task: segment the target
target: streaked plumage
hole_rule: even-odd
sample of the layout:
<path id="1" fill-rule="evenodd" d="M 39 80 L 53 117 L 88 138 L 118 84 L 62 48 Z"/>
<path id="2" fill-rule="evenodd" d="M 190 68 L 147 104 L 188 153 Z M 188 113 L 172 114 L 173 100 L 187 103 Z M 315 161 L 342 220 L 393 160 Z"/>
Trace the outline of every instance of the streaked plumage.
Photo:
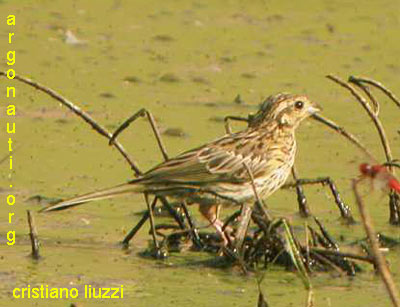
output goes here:
<path id="1" fill-rule="evenodd" d="M 315 104 L 310 102 L 307 96 L 283 94 L 279 94 L 270 97 L 262 104 L 258 112 L 254 114 L 248 128 L 237 133 L 230 134 L 202 146 L 186 152 L 158 165 L 139 178 L 118 186 L 66 200 L 45 209 L 44 211 L 60 210 L 89 201 L 113 197 L 120 194 L 133 193 L 145 193 L 183 199 L 189 204 L 198 203 L 202 214 L 221 232 L 222 223 L 216 218 L 216 208 L 217 204 L 233 203 L 242 203 L 254 199 L 254 194 L 249 176 L 245 164 L 253 174 L 258 193 L 262 197 L 267 197 L 282 186 L 287 178 L 293 165 L 296 151 L 295 130 L 303 119 L 318 111 L 319 107 Z"/>

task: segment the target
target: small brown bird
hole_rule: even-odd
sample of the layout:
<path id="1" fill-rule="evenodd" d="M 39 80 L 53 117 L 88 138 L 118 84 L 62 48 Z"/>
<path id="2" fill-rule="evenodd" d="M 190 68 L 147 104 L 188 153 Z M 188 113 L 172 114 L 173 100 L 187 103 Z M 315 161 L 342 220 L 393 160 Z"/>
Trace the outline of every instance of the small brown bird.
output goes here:
<path id="1" fill-rule="evenodd" d="M 174 158 L 162 163 L 145 173 L 142 177 L 114 187 L 72 198 L 46 208 L 42 211 L 60 210 L 91 201 L 104 199 L 127 193 L 142 193 L 168 197 L 186 201 L 187 204 L 199 203 L 199 209 L 201 213 L 215 228 L 225 241 L 222 229 L 223 224 L 217 217 L 217 206 L 234 203 L 238 204 L 254 200 L 255 196 L 247 168 L 253 173 L 255 187 L 260 197 L 267 197 L 282 186 L 289 175 L 294 162 L 296 151 L 295 131 L 301 121 L 320 110 L 319 106 L 302 95 L 278 94 L 268 98 L 261 106 L 258 112 L 254 114 L 248 128 L 237 133 L 230 134 L 202 146 L 183 153 Z"/>

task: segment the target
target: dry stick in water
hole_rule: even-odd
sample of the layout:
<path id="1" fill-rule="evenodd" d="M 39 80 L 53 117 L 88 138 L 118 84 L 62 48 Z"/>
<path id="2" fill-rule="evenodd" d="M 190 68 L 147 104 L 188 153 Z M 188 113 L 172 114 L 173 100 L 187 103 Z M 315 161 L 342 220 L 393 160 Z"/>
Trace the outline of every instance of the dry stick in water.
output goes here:
<path id="1" fill-rule="evenodd" d="M 72 111 L 86 122 L 95 130 L 102 135 L 110 140 L 113 136 L 107 130 L 96 122 L 91 116 L 75 105 L 70 101 L 53 90 L 22 76 L 15 75 L 15 79 L 20 81 L 33 87 L 47 94 L 58 101 Z M 137 176 L 141 175 L 141 172 L 138 167 L 136 162 L 130 158 L 123 146 L 117 141 L 115 141 L 112 143 L 123 156 Z M 0 71 L 0 76 L 6 76 L 5 72 Z"/>
<path id="2" fill-rule="evenodd" d="M 146 116 L 149 122 L 157 142 L 159 148 L 162 154 L 165 161 L 168 161 L 169 159 L 166 148 L 162 140 L 161 135 L 156 124 L 155 120 L 153 116 L 149 111 L 144 108 L 142 108 L 131 116 L 126 120 L 113 132 L 109 142 L 110 145 L 114 143 L 115 139 L 133 122 L 138 118 Z M 188 221 L 189 226 L 191 230 L 191 234 L 195 245 L 202 249 L 203 245 L 197 231 L 197 230 L 186 206 L 185 202 L 181 202 L 181 206 Z M 143 219 L 146 219 L 151 216 L 148 210 L 146 213 L 136 226 L 132 228 L 128 235 L 124 238 L 123 242 L 124 246 L 128 245 L 130 241 L 144 222 Z M 181 219 L 171 207 L 167 206 L 168 210 L 178 223 L 181 229 L 185 229 L 186 228 Z"/>
<path id="3" fill-rule="evenodd" d="M 148 209 L 147 211 L 149 212 L 150 227 L 151 227 L 150 231 L 153 239 L 154 245 L 156 249 L 157 257 L 160 250 L 156 235 L 155 224 L 153 213 L 153 209 L 149 201 L 148 195 L 149 194 L 145 193 L 144 194 L 145 201 Z"/>
<path id="4" fill-rule="evenodd" d="M 390 298 L 392 302 L 394 307 L 400 307 L 400 300 L 397 289 L 387 265 L 386 261 L 379 248 L 379 244 L 377 238 L 370 215 L 359 193 L 358 188 L 358 182 L 360 181 L 354 179 L 352 182 L 352 186 L 360 213 L 362 221 L 364 227 L 370 243 L 376 266 L 381 277 L 389 294 Z"/>
<path id="5" fill-rule="evenodd" d="M 165 161 L 168 161 L 168 155 L 165 146 L 162 141 L 160 133 L 155 122 L 155 120 L 153 116 L 149 111 L 144 108 L 142 108 L 137 112 L 130 117 L 119 126 L 112 135 L 109 142 L 110 145 L 114 142 L 118 135 L 124 130 L 134 121 L 140 117 L 142 117 L 147 116 L 154 134 L 156 138 L 158 145 L 161 151 Z"/>
<path id="6" fill-rule="evenodd" d="M 310 211 L 307 204 L 307 200 L 305 196 L 302 184 L 300 184 L 297 172 L 295 165 L 293 165 L 291 170 L 292 176 L 295 182 L 294 184 L 295 186 L 297 196 L 297 200 L 299 205 L 299 210 L 300 214 L 304 217 L 309 217 L 310 215 Z"/>
<path id="7" fill-rule="evenodd" d="M 375 80 L 368 78 L 364 77 L 353 76 L 349 77 L 351 78 L 358 81 L 359 82 L 370 84 L 379 89 L 384 93 L 400 108 L 400 100 L 388 89 L 381 83 Z"/>
<path id="8" fill-rule="evenodd" d="M 379 134 L 384 151 L 387 162 L 391 162 L 393 159 L 389 143 L 383 126 L 378 116 L 378 112 L 374 112 L 367 101 L 361 98 L 363 97 L 359 95 L 355 96 L 362 105 L 373 122 L 377 129 Z M 350 77 L 349 82 L 353 83 L 363 90 L 367 95 L 371 99 L 373 100 L 375 104 L 380 105 L 373 97 L 368 88 L 366 87 L 356 79 L 354 77 Z"/>
<path id="9" fill-rule="evenodd" d="M 375 263 L 373 258 L 369 256 L 365 256 L 351 253 L 343 252 L 335 250 L 325 249 L 315 247 L 311 247 L 310 250 L 312 252 L 316 252 L 322 254 L 336 256 L 346 258 L 350 258 L 358 260 L 367 262 L 373 264 Z"/>
<path id="10" fill-rule="evenodd" d="M 294 188 L 298 186 L 309 185 L 317 184 L 328 185 L 331 192 L 335 200 L 335 202 L 339 209 L 341 214 L 341 217 L 345 219 L 350 224 L 354 223 L 355 221 L 353 217 L 349 206 L 342 200 L 340 195 L 333 181 L 330 177 L 316 177 L 318 178 L 308 179 L 304 178 L 298 179 L 294 182 L 290 182 L 283 185 L 282 188 Z"/>
<path id="11" fill-rule="evenodd" d="M 32 248 L 31 257 L 36 260 L 40 258 L 39 249 L 39 242 L 35 224 L 33 217 L 30 211 L 31 210 L 27 210 L 27 217 L 29 229 L 29 234 Z"/>
<path id="12" fill-rule="evenodd" d="M 331 80 L 345 88 L 350 91 L 350 92 L 360 103 L 366 111 L 369 116 L 374 123 L 377 129 L 385 152 L 386 158 L 389 161 L 391 161 L 391 152 L 389 144 L 382 124 L 377 116 L 363 96 L 360 95 L 357 90 L 348 83 L 344 81 L 333 75 L 328 75 L 327 78 Z M 371 155 L 369 155 L 372 160 L 375 161 L 377 160 Z M 350 80 L 355 83 L 352 79 Z"/>
<path id="13" fill-rule="evenodd" d="M 337 132 L 343 136 L 347 139 L 353 144 L 363 151 L 369 158 L 373 158 L 373 156 L 365 146 L 353 135 L 345 130 L 343 127 L 339 126 L 334 122 L 329 119 L 322 116 L 318 114 L 314 114 L 313 113 L 312 118 L 324 124 Z"/>
<path id="14" fill-rule="evenodd" d="M 144 108 L 143 108 L 138 111 L 132 115 L 126 120 L 113 132 L 111 137 L 109 140 L 110 145 L 114 144 L 117 137 L 133 122 L 139 118 L 146 116 L 149 122 L 152 129 L 157 142 L 159 148 L 163 156 L 165 162 L 169 160 L 166 148 L 162 139 L 154 118 L 150 112 Z M 196 228 L 187 208 L 185 203 L 182 201 L 181 207 L 184 209 L 184 213 L 188 221 L 189 227 L 193 230 L 192 232 L 194 244 L 197 246 L 202 247 L 202 244 Z M 140 228 L 148 217 L 150 217 L 150 212 L 147 212 L 138 223 L 138 224 L 129 231 L 128 235 L 124 238 L 123 242 L 124 246 L 128 246 L 129 242 Z M 181 229 L 186 229 L 183 220 L 169 204 L 165 198 L 160 198 L 163 204 L 167 209 L 172 216 L 178 223 Z"/>
<path id="15" fill-rule="evenodd" d="M 240 217 L 240 223 L 235 236 L 235 247 L 239 255 L 239 258 L 242 258 L 242 252 L 243 242 L 245 237 L 248 230 L 249 225 L 252 213 L 252 210 L 247 202 L 242 205 Z M 252 175 L 251 171 L 245 162 L 243 164 L 246 169 L 252 185 L 256 200 L 257 203 L 259 200 L 258 194 L 255 188 L 253 175 Z M 262 206 L 261 204 L 260 202 L 260 206 Z"/>
<path id="16" fill-rule="evenodd" d="M 360 78 L 350 76 L 348 81 L 355 84 L 364 91 L 374 105 L 377 109 L 374 114 L 378 123 L 380 123 L 379 116 L 379 103 L 372 94 L 369 88 L 362 83 L 371 84 L 384 92 L 388 96 L 396 103 L 400 102 L 399 101 L 392 92 L 391 92 L 381 84 L 372 79 Z M 390 191 L 389 194 L 390 217 L 390 221 L 394 224 L 400 224 L 400 199 L 398 195 L 394 191 Z M 394 176 L 395 170 L 391 164 L 393 160 L 390 147 L 382 124 L 378 125 L 375 125 L 379 132 L 381 128 L 383 133 L 380 132 L 381 141 L 384 149 L 387 162 L 389 169 Z"/>
<path id="17" fill-rule="evenodd" d="M 114 132 L 109 142 L 110 145 L 113 144 L 114 140 L 133 122 L 139 118 L 146 116 L 149 122 L 157 142 L 159 148 L 163 156 L 165 162 L 169 160 L 166 148 L 162 140 L 161 135 L 156 124 L 155 120 L 153 116 L 149 111 L 144 108 L 142 108 L 131 116 L 120 125 Z M 190 215 L 185 202 L 183 201 L 181 204 L 184 214 L 188 222 L 194 244 L 200 248 L 203 248 L 203 245 L 199 236 L 197 228 L 196 228 L 192 218 Z M 147 212 L 135 227 L 131 229 L 128 235 L 124 238 L 123 242 L 124 246 L 127 246 L 129 242 L 133 237 L 137 231 L 141 227 L 143 219 L 145 219 L 151 215 Z M 169 212 L 174 218 L 178 223 L 181 229 L 187 229 L 182 219 L 164 198 L 163 203 L 167 208 Z"/>
<path id="18" fill-rule="evenodd" d="M 255 183 L 253 174 L 252 172 L 246 163 L 243 163 L 245 167 L 249 177 L 250 178 L 253 191 L 256 201 L 256 205 L 262 214 L 267 220 L 268 221 L 272 221 L 272 219 L 265 207 L 266 207 L 259 196 Z"/>
<path id="19" fill-rule="evenodd" d="M 331 80 L 345 88 L 352 94 L 363 107 L 373 122 L 378 132 L 384 151 L 387 162 L 392 162 L 392 156 L 390 146 L 383 126 L 381 122 L 378 117 L 378 111 L 380 107 L 376 108 L 376 112 L 372 109 L 370 105 L 358 91 L 348 83 L 333 75 L 328 75 L 327 78 Z M 399 199 L 397 195 L 391 190 L 389 193 L 390 221 L 391 224 L 400 224 L 400 216 Z M 372 95 L 366 87 L 356 79 L 354 77 L 350 77 L 348 81 L 353 83 L 362 89 L 370 98 L 374 104 L 379 105 L 375 98 L 371 98 Z M 374 161 L 377 160 L 372 156 L 369 157 Z M 393 168 L 389 168 L 393 172 Z"/>
<path id="20" fill-rule="evenodd" d="M 348 81 L 353 83 L 363 90 L 375 107 L 376 109 L 374 113 L 372 113 L 376 119 L 376 123 L 380 123 L 380 125 L 375 125 L 379 133 L 384 150 L 386 158 L 386 163 L 391 173 L 395 176 L 395 168 L 392 167 L 392 163 L 393 159 L 391 152 L 390 146 L 385 131 L 381 122 L 378 116 L 380 104 L 379 103 L 372 94 L 369 88 L 365 85 L 358 79 L 356 77 L 350 76 Z M 391 224 L 400 224 L 400 200 L 399 196 L 395 191 L 391 190 L 389 193 L 390 220 Z"/>
<path id="21" fill-rule="evenodd" d="M 153 116 L 149 111 L 143 108 L 138 111 L 132 115 L 119 126 L 112 134 L 112 136 L 109 141 L 110 145 L 114 143 L 114 140 L 133 122 L 139 118 L 146 116 L 149 122 L 157 142 L 159 148 L 163 156 L 165 162 L 169 160 L 166 148 L 162 140 L 161 135 L 156 124 L 155 120 Z M 195 245 L 201 248 L 204 246 L 201 241 L 196 228 L 187 208 L 186 203 L 182 201 L 181 206 L 182 208 L 191 230 L 192 237 Z M 165 198 L 160 198 L 164 205 L 172 216 L 178 223 L 181 229 L 186 229 L 183 220 L 169 204 Z M 145 215 L 143 217 L 135 227 L 131 229 L 128 235 L 124 238 L 123 243 L 126 247 L 129 242 L 143 223 L 143 219 L 147 219 Z M 147 217 L 150 217 L 149 212 L 146 213 Z"/>
<path id="22" fill-rule="evenodd" d="M 117 140 L 113 139 L 113 135 L 109 132 L 103 127 L 95 121 L 92 117 L 70 101 L 59 94 L 55 91 L 51 89 L 22 76 L 15 75 L 15 79 L 21 82 L 29 85 L 47 94 L 58 101 L 72 111 L 86 122 L 96 131 L 103 136 L 112 141 L 111 145 L 115 146 L 129 164 L 131 168 L 134 172 L 137 177 L 141 175 L 142 173 L 138 167 L 136 162 L 130 158 L 128 154 L 123 147 Z M 129 241 L 133 236 L 128 235 L 124 240 L 125 243 Z M 4 72 L 0 71 L 0 76 L 4 76 L 8 75 Z M 166 200 L 162 197 L 159 199 L 165 204 Z M 136 227 L 133 228 L 130 233 L 131 234 Z M 138 225 L 141 224 L 142 225 L 141 221 L 139 221 Z M 130 239 L 126 240 L 128 236 Z"/>

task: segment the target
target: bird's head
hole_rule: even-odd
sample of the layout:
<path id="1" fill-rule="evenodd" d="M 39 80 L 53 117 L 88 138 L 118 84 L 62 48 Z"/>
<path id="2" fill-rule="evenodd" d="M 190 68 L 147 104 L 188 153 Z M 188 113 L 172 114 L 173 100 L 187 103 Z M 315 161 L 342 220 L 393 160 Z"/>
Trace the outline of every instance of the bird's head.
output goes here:
<path id="1" fill-rule="evenodd" d="M 281 126 L 296 128 L 302 120 L 321 110 L 321 108 L 318 104 L 311 102 L 307 96 L 301 95 L 294 95 L 281 93 L 276 95 L 268 97 L 261 105 L 257 113 L 253 115 L 249 116 L 249 126 L 255 126 L 275 120 Z"/>

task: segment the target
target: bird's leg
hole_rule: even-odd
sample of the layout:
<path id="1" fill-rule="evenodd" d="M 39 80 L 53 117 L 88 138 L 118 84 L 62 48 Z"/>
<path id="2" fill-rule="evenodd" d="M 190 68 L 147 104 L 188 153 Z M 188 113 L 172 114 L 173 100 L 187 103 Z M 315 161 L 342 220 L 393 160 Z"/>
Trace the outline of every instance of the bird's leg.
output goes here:
<path id="1" fill-rule="evenodd" d="M 205 217 L 216 230 L 217 232 L 221 237 L 223 241 L 223 245 L 226 246 L 229 244 L 230 240 L 229 234 L 227 233 L 227 229 L 223 230 L 224 223 L 220 220 L 219 221 L 217 213 L 218 207 L 216 204 L 199 204 L 199 210 L 201 214 Z"/>

